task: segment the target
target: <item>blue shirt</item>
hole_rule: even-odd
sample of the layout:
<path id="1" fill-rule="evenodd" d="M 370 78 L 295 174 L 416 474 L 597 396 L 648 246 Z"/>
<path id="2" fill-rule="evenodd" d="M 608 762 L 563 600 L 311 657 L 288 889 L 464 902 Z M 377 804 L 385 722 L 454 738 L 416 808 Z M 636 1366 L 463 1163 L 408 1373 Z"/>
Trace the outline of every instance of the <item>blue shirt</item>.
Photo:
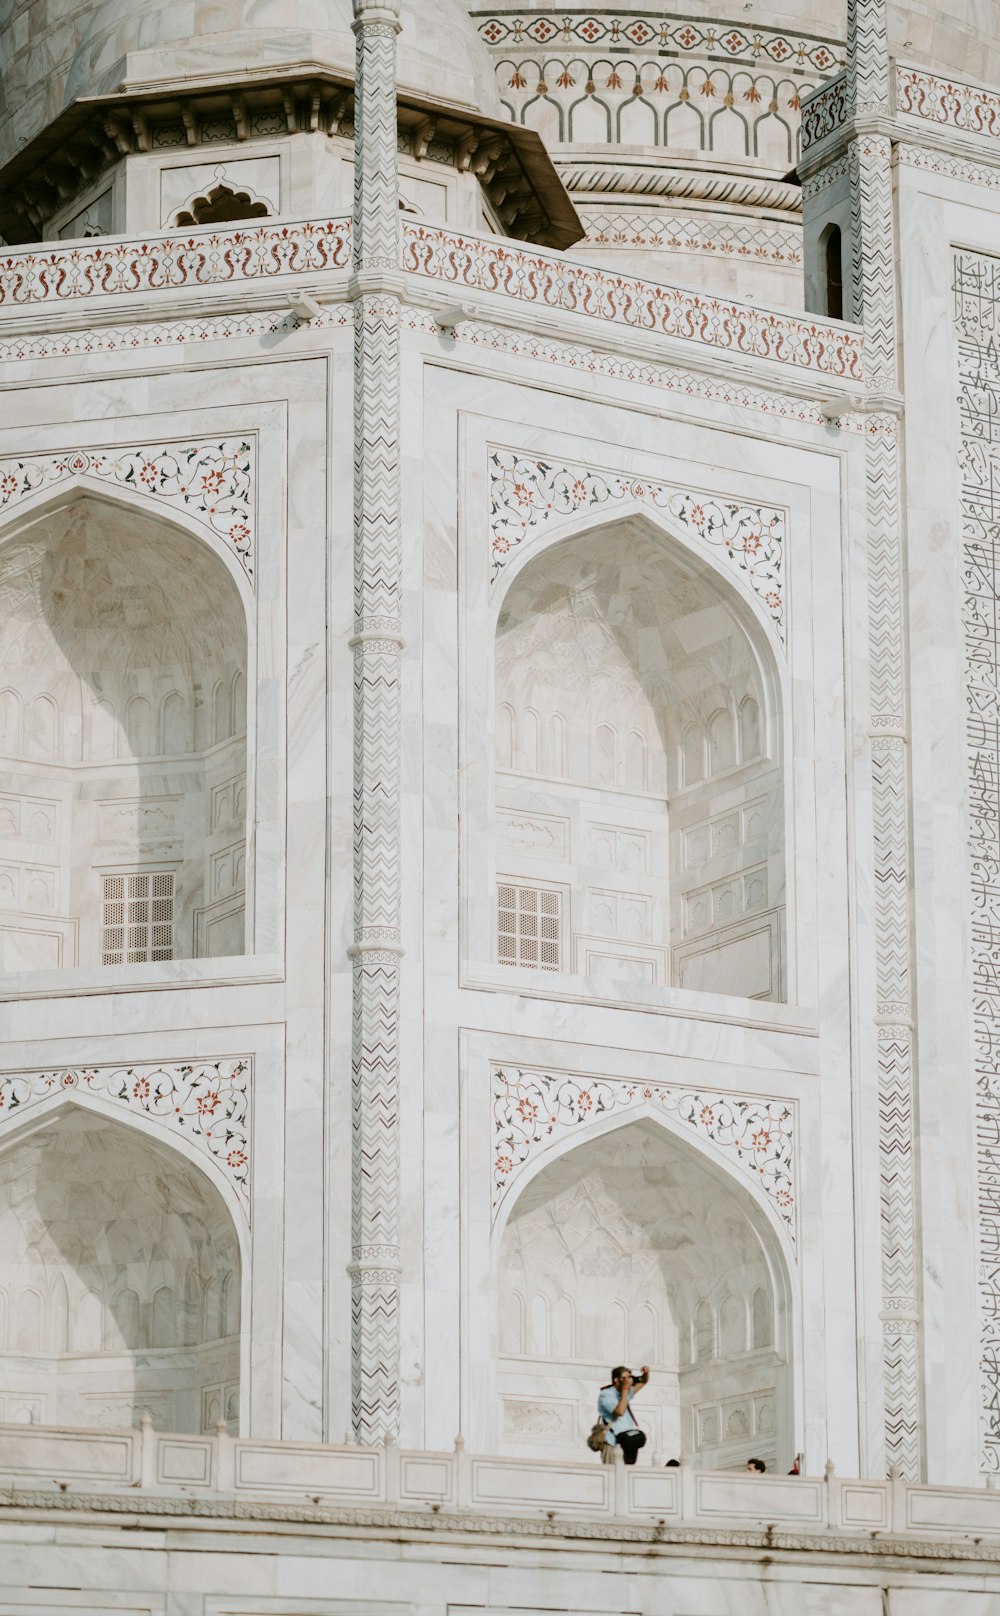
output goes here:
<path id="1" fill-rule="evenodd" d="M 609 1423 L 605 1441 L 612 1445 L 616 1445 L 616 1437 L 615 1433 L 638 1428 L 631 1411 L 632 1391 L 628 1391 L 628 1405 L 624 1414 L 614 1418 L 614 1412 L 620 1402 L 620 1391 L 612 1385 L 601 1389 L 598 1396 L 598 1414 Z"/>

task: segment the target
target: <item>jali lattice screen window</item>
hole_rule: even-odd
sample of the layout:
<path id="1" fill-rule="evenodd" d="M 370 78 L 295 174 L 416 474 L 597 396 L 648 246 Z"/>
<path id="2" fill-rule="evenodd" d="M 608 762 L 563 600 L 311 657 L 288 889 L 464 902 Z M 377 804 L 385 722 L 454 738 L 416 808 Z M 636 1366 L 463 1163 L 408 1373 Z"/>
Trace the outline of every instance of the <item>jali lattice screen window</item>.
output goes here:
<path id="1" fill-rule="evenodd" d="M 174 872 L 123 872 L 103 876 L 103 915 L 102 960 L 104 964 L 137 963 L 172 959 L 174 942 Z"/>
<path id="2" fill-rule="evenodd" d="M 499 882 L 497 889 L 498 901 L 498 958 L 500 963 L 517 966 L 559 970 L 560 961 L 562 896 L 558 891 Z"/>

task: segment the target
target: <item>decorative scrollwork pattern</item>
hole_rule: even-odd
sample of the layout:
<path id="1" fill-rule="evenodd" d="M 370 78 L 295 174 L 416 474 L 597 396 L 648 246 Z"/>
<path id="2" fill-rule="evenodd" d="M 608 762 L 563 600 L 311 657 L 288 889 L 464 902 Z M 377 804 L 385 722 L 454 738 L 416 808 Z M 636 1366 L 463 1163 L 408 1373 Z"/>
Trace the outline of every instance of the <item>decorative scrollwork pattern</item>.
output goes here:
<path id="1" fill-rule="evenodd" d="M 493 1068 L 493 1213 L 497 1212 L 526 1162 L 548 1143 L 585 1124 L 607 1116 L 645 1107 L 666 1115 L 712 1145 L 726 1161 L 748 1177 L 764 1194 L 794 1242 L 796 1238 L 794 1167 L 795 1108 L 791 1101 L 753 1097 L 506 1066 Z"/>
<path id="2" fill-rule="evenodd" d="M 738 578 L 764 610 L 780 640 L 784 640 L 783 593 L 783 555 L 786 514 L 779 508 L 731 501 L 634 476 L 599 473 L 587 468 L 531 459 L 512 450 L 497 448 L 490 450 L 491 583 L 499 577 L 514 551 L 533 536 L 534 530 L 551 519 L 581 516 L 602 506 L 634 501 L 665 513 L 698 544 L 716 551 L 732 565 Z"/>
<path id="3" fill-rule="evenodd" d="M 251 1177 L 251 1148 L 249 1134 L 252 1061 L 245 1056 L 212 1062 L 90 1066 L 22 1072 L 0 1073 L 0 1125 L 61 1090 L 99 1095 L 129 1113 L 139 1113 L 171 1133 L 181 1134 L 212 1159 L 249 1209 Z"/>
<path id="4" fill-rule="evenodd" d="M 251 582 L 254 578 L 256 453 L 254 440 L 235 438 L 197 444 L 144 445 L 130 448 L 78 449 L 49 455 L 0 459 L 0 511 L 72 477 L 90 477 L 149 498 L 151 502 L 185 510 L 205 523 L 235 554 Z"/>

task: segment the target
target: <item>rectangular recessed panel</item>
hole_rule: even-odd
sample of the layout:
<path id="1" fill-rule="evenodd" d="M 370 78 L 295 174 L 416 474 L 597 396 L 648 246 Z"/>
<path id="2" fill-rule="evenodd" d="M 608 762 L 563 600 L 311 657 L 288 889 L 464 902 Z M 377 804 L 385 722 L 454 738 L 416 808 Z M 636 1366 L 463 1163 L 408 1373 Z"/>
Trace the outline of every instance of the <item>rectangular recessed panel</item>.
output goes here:
<path id="1" fill-rule="evenodd" d="M 822 1484 L 801 1478 L 786 1481 L 749 1475 L 700 1473 L 696 1477 L 697 1514 L 717 1520 L 724 1516 L 765 1522 L 796 1521 L 821 1522 L 824 1516 Z"/>
<path id="2" fill-rule="evenodd" d="M 253 1446 L 240 1443 L 236 1455 L 236 1488 L 241 1489 L 290 1491 L 316 1495 L 352 1495 L 368 1499 L 381 1497 L 380 1456 L 377 1452 L 356 1454 L 296 1447 L 287 1443 L 271 1446 Z"/>
<path id="3" fill-rule="evenodd" d="M 845 1526 L 861 1526 L 874 1530 L 888 1527 L 889 1521 L 888 1487 L 877 1483 L 863 1484 L 853 1484 L 841 1483 L 840 1504 L 841 1524 Z"/>
<path id="4" fill-rule="evenodd" d="M 484 1505 L 494 1503 L 510 1506 L 526 1506 L 579 1507 L 606 1512 L 610 1510 L 610 1479 L 613 1475 L 612 1468 L 598 1465 L 591 1470 L 579 1467 L 484 1460 L 473 1460 L 473 1503 Z"/>
<path id="5" fill-rule="evenodd" d="M 407 1499 L 429 1498 L 435 1500 L 450 1500 L 451 1490 L 452 1465 L 450 1460 L 420 1460 L 403 1458 L 401 1462 L 401 1497 Z"/>
<path id="6" fill-rule="evenodd" d="M 211 1478 L 211 1443 L 194 1441 L 180 1442 L 160 1437 L 158 1443 L 158 1481 L 162 1483 L 171 1482 L 183 1482 L 191 1484 L 208 1484 Z"/>
<path id="7" fill-rule="evenodd" d="M 1000 1491 L 985 1490 L 973 1492 L 955 1489 L 911 1488 L 907 1492 L 907 1526 L 916 1529 L 943 1531 L 973 1532 L 978 1535 L 1000 1533 Z"/>
<path id="8" fill-rule="evenodd" d="M 128 1435 L 108 1437 L 87 1433 L 71 1434 L 17 1429 L 7 1426 L 0 1439 L 0 1474 L 41 1474 L 60 1480 L 71 1478 L 131 1483 L 133 1477 L 133 1457 L 134 1439 Z"/>

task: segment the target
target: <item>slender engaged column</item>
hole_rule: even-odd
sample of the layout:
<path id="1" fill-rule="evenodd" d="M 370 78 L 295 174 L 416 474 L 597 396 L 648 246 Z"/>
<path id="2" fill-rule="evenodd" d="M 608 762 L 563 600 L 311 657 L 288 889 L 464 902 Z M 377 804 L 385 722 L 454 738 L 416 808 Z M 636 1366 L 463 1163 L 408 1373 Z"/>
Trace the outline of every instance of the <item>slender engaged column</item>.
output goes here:
<path id="1" fill-rule="evenodd" d="M 396 103 L 396 37 L 400 27 L 398 0 L 354 0 L 356 47 L 354 238 L 354 570 L 355 590 L 354 681 L 354 891 L 352 1092 L 352 1423 L 356 1441 L 372 1445 L 397 1436 L 399 1421 L 399 1150 L 398 1049 L 400 885 L 400 697 L 399 296 L 392 283 L 400 267 Z"/>
<path id="2" fill-rule="evenodd" d="M 885 1462 L 909 1481 L 921 1476 L 919 1321 L 916 1209 L 914 1187 L 914 1044 L 911 1014 L 911 813 L 905 703 L 906 640 L 903 601 L 903 540 L 900 506 L 900 451 L 897 416 L 891 409 L 879 414 L 879 397 L 895 404 L 898 387 L 891 141 L 879 126 L 888 116 L 889 69 L 883 0 L 849 0 L 848 86 L 854 130 L 848 148 L 851 191 L 854 318 L 865 327 L 866 385 L 872 411 L 866 441 L 866 485 L 871 691 L 870 735 L 873 794 L 876 961 L 876 1037 L 878 1078 L 882 1275 L 882 1351 Z"/>

